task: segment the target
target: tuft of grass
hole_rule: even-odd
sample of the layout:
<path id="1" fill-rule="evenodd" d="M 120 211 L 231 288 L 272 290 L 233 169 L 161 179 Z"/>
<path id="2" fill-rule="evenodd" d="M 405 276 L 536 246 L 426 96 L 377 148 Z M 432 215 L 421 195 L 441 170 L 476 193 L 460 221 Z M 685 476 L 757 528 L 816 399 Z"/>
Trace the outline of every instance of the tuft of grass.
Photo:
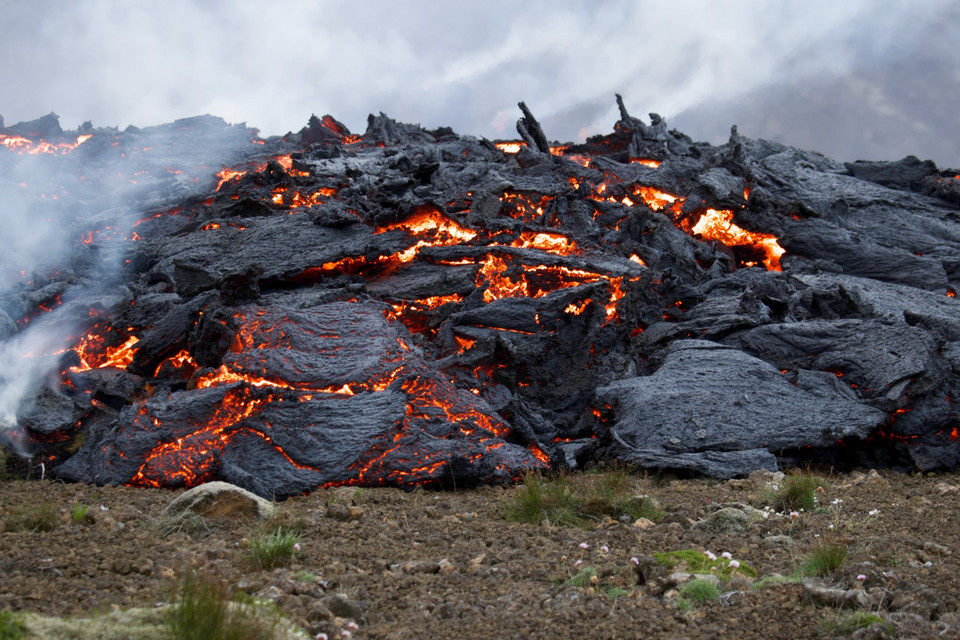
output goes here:
<path id="1" fill-rule="evenodd" d="M 518 522 L 537 524 L 544 521 L 556 526 L 583 526 L 583 519 L 577 512 L 577 500 L 570 488 L 565 475 L 561 474 L 549 477 L 537 472 L 527 471 L 522 477 L 522 485 L 509 501 L 506 507 L 506 518 Z"/>
<path id="2" fill-rule="evenodd" d="M 806 557 L 801 566 L 801 572 L 807 576 L 827 576 L 841 567 L 846 560 L 848 552 L 847 545 L 835 542 L 823 542 L 813 549 Z"/>
<path id="3" fill-rule="evenodd" d="M 606 593 L 607 597 L 614 600 L 620 597 L 625 597 L 630 595 L 630 591 L 621 587 L 615 586 L 607 589 Z"/>
<path id="4" fill-rule="evenodd" d="M 212 531 L 213 527 L 210 521 L 190 510 L 186 510 L 176 514 L 164 516 L 157 520 L 152 527 L 160 537 L 167 537 L 175 533 L 183 533 L 191 537 L 208 534 Z"/>
<path id="5" fill-rule="evenodd" d="M 505 509 L 505 518 L 515 521 L 536 524 L 545 521 L 553 525 L 589 528 L 597 521 L 607 517 L 616 519 L 625 515 L 633 519 L 645 517 L 655 522 L 661 520 L 664 514 L 652 499 L 646 496 L 636 496 L 632 491 L 634 476 L 631 469 L 623 465 L 608 465 L 594 471 L 570 477 L 562 473 L 547 475 L 536 472 L 527 472 L 519 489 L 509 496 Z"/>
<path id="6" fill-rule="evenodd" d="M 817 504 L 816 493 L 818 488 L 827 486 L 826 480 L 819 476 L 804 474 L 786 476 L 781 482 L 777 490 L 771 497 L 775 509 L 782 512 L 797 511 L 812 511 Z"/>
<path id="7" fill-rule="evenodd" d="M 277 621 L 276 614 L 266 616 L 255 607 L 234 602 L 227 587 L 213 578 L 199 576 L 191 570 L 184 574 L 178 590 L 174 595 L 173 604 L 166 618 L 166 628 L 171 639 L 180 640 L 256 640 L 273 637 Z"/>
<path id="8" fill-rule="evenodd" d="M 585 588 L 598 581 L 599 579 L 596 569 L 592 567 L 585 567 L 577 571 L 579 572 L 567 580 L 567 584 L 580 588 Z"/>
<path id="9" fill-rule="evenodd" d="M 74 524 L 78 524 L 92 521 L 91 506 L 80 504 L 74 504 L 71 508 L 71 520 Z"/>
<path id="10" fill-rule="evenodd" d="M 273 533 L 255 538 L 250 541 L 250 557 L 254 564 L 262 570 L 269 570 L 277 567 L 290 565 L 296 551 L 295 546 L 300 542 L 300 536 L 294 531 L 285 531 L 281 526 Z"/>
<path id="11" fill-rule="evenodd" d="M 688 601 L 698 604 L 719 599 L 719 590 L 716 584 L 711 581 L 702 579 L 693 579 L 683 585 L 680 590 L 681 597 Z"/>
<path id="12" fill-rule="evenodd" d="M 8 517 L 5 524 L 5 530 L 12 532 L 45 532 L 53 530 L 57 523 L 57 511 L 51 502 L 43 502 L 15 509 Z"/>
<path id="13" fill-rule="evenodd" d="M 28 628 L 11 612 L 0 612 L 0 640 L 18 640 L 27 636 Z"/>
<path id="14" fill-rule="evenodd" d="M 879 623 L 887 634 L 893 633 L 894 626 L 879 616 L 866 611 L 855 611 L 847 613 L 843 613 L 835 617 L 822 619 L 819 624 L 819 631 L 821 635 L 830 637 L 841 636 L 848 636 L 861 629 L 865 629 L 875 624 Z"/>

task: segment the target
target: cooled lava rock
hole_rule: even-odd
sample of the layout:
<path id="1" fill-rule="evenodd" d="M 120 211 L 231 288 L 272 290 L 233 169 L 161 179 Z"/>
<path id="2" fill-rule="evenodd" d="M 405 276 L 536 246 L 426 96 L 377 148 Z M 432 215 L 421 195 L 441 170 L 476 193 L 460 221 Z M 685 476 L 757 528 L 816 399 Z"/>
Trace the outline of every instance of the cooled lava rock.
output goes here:
<path id="1" fill-rule="evenodd" d="M 842 164 L 817 154 L 732 133 L 727 145 L 695 143 L 653 113 L 649 124 L 629 115 L 620 100 L 621 117 L 611 134 L 578 145 L 550 143 L 531 111 L 521 104 L 520 140 L 494 142 L 371 116 L 365 134 L 354 135 L 332 117 L 312 118 L 302 131 L 268 139 L 208 116 L 148 129 L 63 131 L 49 119 L 1 130 L 0 181 L 25 205 L 51 212 L 63 249 L 9 280 L 0 294 L 0 335 L 12 363 L 30 351 L 31 375 L 0 379 L 17 406 L 0 441 L 52 463 L 62 479 L 175 487 L 222 479 L 273 499 L 338 484 L 463 486 L 515 480 L 524 470 L 617 458 L 647 468 L 678 469 L 724 477 L 803 460 L 927 469 L 954 468 L 960 460 L 955 399 L 960 396 L 960 173 L 917 160 Z M 42 162 L 43 192 L 24 187 L 28 154 Z M 70 180 L 56 202 L 45 197 L 54 184 Z"/>

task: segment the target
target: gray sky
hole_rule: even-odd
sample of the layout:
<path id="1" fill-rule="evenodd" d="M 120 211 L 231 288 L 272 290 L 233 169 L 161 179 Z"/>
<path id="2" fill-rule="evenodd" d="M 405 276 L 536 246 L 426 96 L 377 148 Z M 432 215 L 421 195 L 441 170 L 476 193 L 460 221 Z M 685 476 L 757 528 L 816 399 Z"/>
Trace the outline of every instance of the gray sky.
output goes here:
<path id="1" fill-rule="evenodd" d="M 960 46 L 960 1 L 808 0 L 799 3 L 776 0 L 645 0 L 407 1 L 331 1 L 46 0 L 0 0 L 0 87 L 0 112 L 8 125 L 55 111 L 66 129 L 90 119 L 98 126 L 152 125 L 206 112 L 260 128 L 264 136 L 301 128 L 311 113 L 329 113 L 361 133 L 368 113 L 383 111 L 396 119 L 488 137 L 515 137 L 516 102 L 525 99 L 552 139 L 571 140 L 610 130 L 617 117 L 613 94 L 618 91 L 635 117 L 654 111 L 696 139 L 722 143 L 735 123 L 744 135 L 774 139 L 842 159 L 896 159 L 910 153 L 953 167 L 960 167 Z"/>

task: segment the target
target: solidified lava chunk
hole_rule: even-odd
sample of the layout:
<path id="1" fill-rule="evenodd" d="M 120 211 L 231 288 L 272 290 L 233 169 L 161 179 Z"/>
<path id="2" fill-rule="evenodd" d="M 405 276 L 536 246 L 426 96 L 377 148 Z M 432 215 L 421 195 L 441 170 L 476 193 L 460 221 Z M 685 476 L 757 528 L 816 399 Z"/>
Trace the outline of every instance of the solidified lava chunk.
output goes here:
<path id="1" fill-rule="evenodd" d="M 954 398 L 960 398 L 960 240 L 958 172 L 917 161 L 841 164 L 817 154 L 737 135 L 719 147 L 694 142 L 652 114 L 650 125 L 629 115 L 622 102 L 613 133 L 578 144 L 552 143 L 525 105 L 516 140 L 491 142 L 371 116 L 363 136 L 329 116 L 313 117 L 299 134 L 261 140 L 254 131 L 205 116 L 149 129 L 64 131 L 44 120 L 49 141 L 28 126 L 0 131 L 0 179 L 58 219 L 70 249 L 28 269 L 1 274 L 0 339 L 22 345 L 33 335 L 62 335 L 64 348 L 22 355 L 53 360 L 54 375 L 39 375 L 16 405 L 16 430 L 6 429 L 0 443 L 44 457 L 65 480 L 181 488 L 221 478 L 273 499 L 341 484 L 458 487 L 512 481 L 526 470 L 616 458 L 647 468 L 670 468 L 728 477 L 802 458 L 832 462 L 954 469 L 960 459 Z M 28 155 L 41 158 L 46 172 L 41 182 L 23 180 L 21 160 Z"/>

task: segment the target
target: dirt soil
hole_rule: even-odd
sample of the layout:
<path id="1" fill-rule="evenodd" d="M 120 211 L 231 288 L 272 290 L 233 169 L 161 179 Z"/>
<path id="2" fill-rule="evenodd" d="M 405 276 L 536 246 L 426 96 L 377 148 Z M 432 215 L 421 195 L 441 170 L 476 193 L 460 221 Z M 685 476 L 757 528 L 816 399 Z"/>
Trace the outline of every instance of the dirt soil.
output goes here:
<path id="1" fill-rule="evenodd" d="M 494 487 L 452 492 L 351 489 L 322 490 L 278 504 L 280 514 L 266 523 L 237 520 L 172 528 L 163 511 L 179 491 L 11 480 L 0 483 L 0 611 L 33 612 L 68 617 L 168 602 L 173 578 L 186 567 L 216 575 L 240 591 L 271 601 L 312 637 L 323 632 L 333 639 L 352 629 L 352 638 L 733 638 L 820 638 L 833 635 L 861 637 L 960 638 L 960 473 L 915 475 L 881 471 L 828 476 L 818 507 L 796 515 L 774 513 L 744 524 L 710 515 L 725 506 L 764 508 L 774 479 L 764 474 L 724 482 L 650 475 L 631 478 L 635 494 L 651 496 L 665 512 L 658 524 L 624 518 L 596 522 L 590 529 L 516 523 L 504 519 L 505 503 L 523 489 Z M 720 583 L 720 599 L 687 606 L 678 592 L 683 578 L 653 564 L 651 554 L 686 549 L 724 553 L 758 570 L 753 586 L 747 578 Z M 849 546 L 846 562 L 825 580 L 886 621 L 861 631 L 828 626 L 854 619 L 844 610 L 812 600 L 795 574 L 808 553 L 828 541 Z M 282 525 L 304 531 L 292 565 L 263 572 L 250 564 L 248 542 Z M 24 517 L 47 505 L 54 510 L 51 531 L 24 531 Z M 596 580 L 571 585 L 570 579 L 587 566 L 596 570 Z M 90 512 L 74 523 L 85 505 Z"/>

